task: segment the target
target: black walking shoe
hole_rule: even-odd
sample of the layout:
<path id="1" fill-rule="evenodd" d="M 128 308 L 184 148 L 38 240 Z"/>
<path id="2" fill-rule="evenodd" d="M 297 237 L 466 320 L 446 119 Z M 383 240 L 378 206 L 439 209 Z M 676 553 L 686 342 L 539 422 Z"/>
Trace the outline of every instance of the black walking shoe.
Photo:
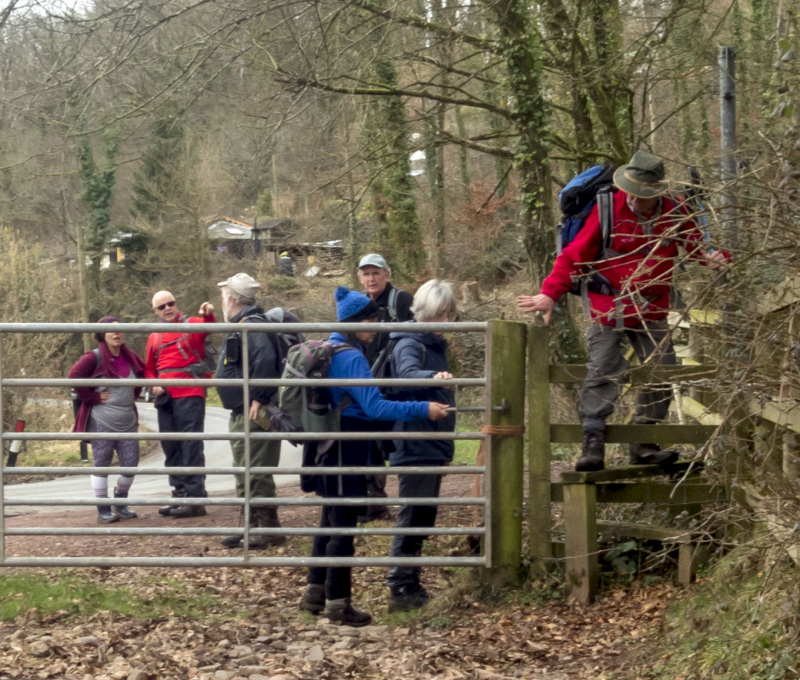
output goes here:
<path id="1" fill-rule="evenodd" d="M 414 584 L 390 589 L 390 599 L 388 607 L 388 612 L 409 611 L 418 609 L 426 605 L 429 601 L 430 597 L 426 590 L 420 585 Z"/>
<path id="2" fill-rule="evenodd" d="M 237 534 L 235 535 L 227 536 L 220 540 L 220 543 L 225 547 L 231 549 L 239 548 L 242 546 L 243 534 Z"/>
<path id="3" fill-rule="evenodd" d="M 97 506 L 98 515 L 97 522 L 100 524 L 105 524 L 117 522 L 120 518 L 112 512 L 111 507 L 107 505 L 103 506 Z"/>
<path id="4" fill-rule="evenodd" d="M 605 446 L 604 433 L 599 430 L 583 430 L 582 452 L 581 456 L 577 462 L 575 470 L 577 471 L 590 472 L 604 470 Z"/>
<path id="5" fill-rule="evenodd" d="M 679 458 L 679 452 L 674 449 L 661 449 L 655 444 L 645 443 L 647 444 L 631 444 L 629 451 L 629 460 L 632 465 L 654 465 L 666 466 L 671 465 L 677 462 Z"/>
<path id="6" fill-rule="evenodd" d="M 269 506 L 265 507 L 253 508 L 251 516 L 251 528 L 282 528 L 278 518 L 277 508 Z M 285 545 L 287 541 L 286 536 L 277 534 L 273 535 L 254 535 L 250 534 L 248 542 L 248 549 L 263 549 Z"/>
<path id="7" fill-rule="evenodd" d="M 112 512 L 121 520 L 137 518 L 137 513 L 130 509 L 129 505 L 116 505 L 112 507 Z M 114 491 L 114 498 L 128 498 L 128 492 L 121 492 L 116 489 Z"/>
<path id="8" fill-rule="evenodd" d="M 208 515 L 205 506 L 199 505 L 181 505 L 170 511 L 169 516 L 176 518 L 186 518 L 203 516 Z"/>
<path id="9" fill-rule="evenodd" d="M 357 518 L 357 522 L 362 524 L 377 520 L 391 520 L 392 516 L 387 506 L 383 505 L 370 505 L 362 507 Z"/>
<path id="10" fill-rule="evenodd" d="M 344 599 L 328 601 L 322 614 L 332 622 L 353 627 L 361 627 L 371 624 L 372 618 L 369 613 L 357 610 L 353 607 L 349 598 Z"/>
<path id="11" fill-rule="evenodd" d="M 173 510 L 175 510 L 180 506 L 176 504 L 169 505 L 163 506 L 158 509 L 158 514 L 162 516 L 170 516 Z M 180 498 L 185 497 L 185 492 L 181 489 L 173 489 L 172 494 L 172 498 Z"/>
<path id="12" fill-rule="evenodd" d="M 324 586 L 315 584 L 308 584 L 299 604 L 299 610 L 309 612 L 314 615 L 319 615 L 325 610 L 325 603 Z"/>

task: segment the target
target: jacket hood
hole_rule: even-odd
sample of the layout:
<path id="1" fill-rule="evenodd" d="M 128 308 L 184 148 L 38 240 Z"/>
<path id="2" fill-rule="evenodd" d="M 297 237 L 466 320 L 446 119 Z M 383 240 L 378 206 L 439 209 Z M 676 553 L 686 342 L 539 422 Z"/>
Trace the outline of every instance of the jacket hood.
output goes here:
<path id="1" fill-rule="evenodd" d="M 447 347 L 447 341 L 444 336 L 438 335 L 430 331 L 421 332 L 403 331 L 392 332 L 389 336 L 390 340 L 399 340 L 405 338 L 412 338 L 428 346 L 435 347 L 442 346 Z M 416 322 L 413 320 L 405 323 L 412 324 Z"/>

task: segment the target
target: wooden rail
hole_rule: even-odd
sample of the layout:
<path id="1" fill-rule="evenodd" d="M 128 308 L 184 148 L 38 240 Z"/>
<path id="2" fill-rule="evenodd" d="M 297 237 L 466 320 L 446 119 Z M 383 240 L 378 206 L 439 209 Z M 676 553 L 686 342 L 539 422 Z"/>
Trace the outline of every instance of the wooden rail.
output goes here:
<path id="1" fill-rule="evenodd" d="M 582 434 L 581 425 L 550 423 L 550 385 L 581 382 L 586 374 L 585 366 L 570 365 L 558 366 L 550 365 L 548 356 L 549 336 L 547 327 L 529 326 L 527 366 L 528 398 L 528 455 L 530 498 L 528 516 L 530 539 L 529 555 L 534 565 L 543 568 L 556 554 L 551 538 L 552 532 L 551 502 L 562 502 L 565 528 L 564 544 L 567 581 L 573 598 L 587 604 L 596 596 L 599 579 L 598 556 L 598 531 L 611 535 L 650 538 L 679 545 L 678 581 L 686 585 L 693 579 L 695 548 L 692 535 L 675 528 L 646 526 L 632 523 L 597 523 L 596 503 L 666 503 L 694 508 L 700 503 L 726 499 L 723 487 L 699 483 L 690 463 L 679 463 L 667 469 L 657 466 L 638 466 L 611 468 L 598 472 L 564 472 L 559 483 L 551 482 L 551 445 L 555 443 L 580 443 Z M 605 441 L 612 443 L 654 442 L 660 444 L 686 443 L 703 444 L 719 429 L 716 425 L 608 425 Z M 655 383 L 706 380 L 716 376 L 716 368 L 711 366 L 635 366 L 627 377 L 631 383 Z M 691 474 L 691 483 L 654 482 L 655 477 L 685 478 Z"/>

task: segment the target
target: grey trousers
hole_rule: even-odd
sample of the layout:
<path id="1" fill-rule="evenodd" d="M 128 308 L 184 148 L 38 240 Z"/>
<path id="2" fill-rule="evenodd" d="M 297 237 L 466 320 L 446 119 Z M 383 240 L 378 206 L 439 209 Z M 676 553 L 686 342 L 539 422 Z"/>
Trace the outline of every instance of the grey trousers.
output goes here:
<path id="1" fill-rule="evenodd" d="M 578 411 L 584 430 L 603 430 L 608 416 L 612 413 L 630 363 L 624 358 L 625 342 L 629 343 L 641 362 L 653 365 L 675 365 L 676 358 L 667 323 L 664 319 L 658 322 L 650 322 L 638 327 L 621 329 L 596 323 L 592 324 L 588 333 L 589 361 L 587 376 L 582 386 Z M 642 388 L 636 398 L 633 422 L 637 424 L 648 424 L 660 422 L 666 418 L 672 397 L 672 390 L 669 384 L 651 384 Z"/>
<path id="2" fill-rule="evenodd" d="M 404 498 L 416 498 L 439 497 L 442 475 L 401 474 L 398 476 L 399 488 L 398 496 Z M 397 514 L 396 528 L 415 527 L 434 527 L 437 513 L 437 505 L 419 505 L 403 504 Z M 395 535 L 392 540 L 390 555 L 394 557 L 416 557 L 421 555 L 423 542 L 427 537 L 423 536 Z M 411 587 L 419 585 L 421 568 L 417 566 L 395 566 L 390 568 L 387 583 L 390 588 L 396 589 L 402 586 Z"/>

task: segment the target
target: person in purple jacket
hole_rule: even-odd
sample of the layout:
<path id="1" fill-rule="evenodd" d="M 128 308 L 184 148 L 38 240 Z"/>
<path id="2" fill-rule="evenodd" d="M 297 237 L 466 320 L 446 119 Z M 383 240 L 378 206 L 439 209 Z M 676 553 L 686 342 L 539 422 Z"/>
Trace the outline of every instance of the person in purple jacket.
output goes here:
<path id="1" fill-rule="evenodd" d="M 370 421 L 409 421 L 421 418 L 439 420 L 448 416 L 447 405 L 432 401 L 417 401 L 395 402 L 386 400 L 376 386 L 330 387 L 332 402 L 337 405 L 346 395 L 353 401 L 341 412 L 341 432 L 371 432 Z M 356 627 L 368 625 L 372 619 L 371 614 L 354 609 L 351 602 L 351 567 L 310 567 L 308 573 L 306 590 L 300 602 L 300 609 L 315 614 L 322 614 L 333 622 Z M 332 356 L 328 378 L 371 378 L 372 374 L 363 349 L 372 342 L 375 332 L 332 333 L 330 342 L 349 344 L 354 350 L 337 352 Z M 335 292 L 338 322 L 363 323 L 376 321 L 378 307 L 365 295 L 341 286 Z M 318 494 L 324 497 L 366 497 L 365 475 L 323 475 Z M 368 441 L 336 441 L 326 455 L 326 464 L 346 467 L 367 465 L 370 445 Z M 350 557 L 354 555 L 353 536 L 317 535 L 312 542 L 311 557 Z M 354 528 L 357 522 L 358 506 L 321 506 L 320 528 Z"/>
<path id="2" fill-rule="evenodd" d="M 135 434 L 138 430 L 138 415 L 135 404 L 135 399 L 141 390 L 140 386 L 94 387 L 75 387 L 79 405 L 73 432 L 105 432 L 118 434 L 117 438 L 105 440 L 92 440 L 91 444 L 94 467 L 111 467 L 115 448 L 120 467 L 137 467 L 139 462 L 139 442 Z M 71 369 L 68 375 L 69 379 L 88 378 L 123 379 L 144 377 L 144 361 L 124 344 L 124 333 L 113 330 L 113 325 L 119 321 L 114 317 L 106 316 L 98 322 L 111 324 L 108 332 L 94 334 L 99 348 L 85 353 Z M 124 504 L 98 505 L 98 523 L 111 523 L 123 519 L 136 518 L 136 513 Z M 115 499 L 126 499 L 134 479 L 133 475 L 119 475 L 113 495 Z M 96 498 L 108 498 L 108 475 L 91 475 L 91 484 Z"/>

